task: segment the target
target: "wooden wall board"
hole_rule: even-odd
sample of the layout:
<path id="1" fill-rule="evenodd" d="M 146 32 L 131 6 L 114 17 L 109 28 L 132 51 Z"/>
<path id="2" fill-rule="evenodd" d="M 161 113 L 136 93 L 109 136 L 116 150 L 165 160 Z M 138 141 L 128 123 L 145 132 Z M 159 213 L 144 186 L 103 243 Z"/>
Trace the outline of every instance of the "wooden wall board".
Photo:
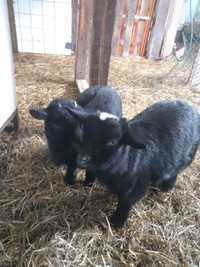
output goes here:
<path id="1" fill-rule="evenodd" d="M 129 0 L 128 5 L 128 15 L 126 23 L 126 27 L 124 39 L 123 51 L 122 55 L 126 57 L 127 56 L 129 55 L 130 48 L 130 44 L 131 40 L 133 27 L 135 14 L 136 10 L 137 2 L 137 0 Z"/>
<path id="2" fill-rule="evenodd" d="M 147 16 L 148 19 L 147 20 L 145 23 L 145 26 L 144 30 L 143 37 L 140 50 L 140 54 L 138 55 L 143 56 L 145 55 L 146 46 L 148 38 L 150 28 L 151 24 L 151 22 L 155 6 L 156 0 L 151 0 L 150 4 L 149 5 Z"/>
<path id="3" fill-rule="evenodd" d="M 112 50 L 111 52 L 112 56 L 117 56 L 118 52 L 119 43 L 120 37 L 121 28 L 122 24 L 122 18 L 123 14 L 124 0 L 117 0 L 116 2 L 115 17 L 114 28 L 112 40 Z"/>
<path id="4" fill-rule="evenodd" d="M 145 25 L 146 21 L 144 20 L 139 20 L 137 28 L 137 33 L 136 35 L 134 49 L 133 54 L 135 55 L 139 55 L 142 43 L 144 30 L 145 29 Z M 135 14 L 141 16 L 146 16 L 148 12 L 149 5 L 149 1 L 141 1 L 140 4 L 140 9 L 138 9 L 138 14 Z"/>
<path id="5" fill-rule="evenodd" d="M 132 53 L 133 55 L 135 47 L 136 43 L 137 36 L 138 32 L 139 19 L 139 15 L 140 13 L 142 0 L 138 0 L 135 13 L 135 18 L 133 26 L 132 36 L 130 46 L 130 53 Z"/>
<path id="6" fill-rule="evenodd" d="M 169 57 L 173 49 L 173 46 L 177 30 L 178 24 L 180 17 L 182 9 L 183 4 L 185 0 L 171 0 L 169 10 L 167 19 L 165 35 L 164 36 L 162 48 L 161 53 L 161 57 L 164 58 Z"/>
<path id="7" fill-rule="evenodd" d="M 126 23 L 128 15 L 128 1 L 130 0 L 124 0 L 124 5 L 123 10 L 122 21 L 120 33 L 120 37 L 118 49 L 118 54 L 121 55 L 122 55 L 124 42 L 126 27 Z"/>
<path id="8" fill-rule="evenodd" d="M 147 57 L 150 59 L 159 59 L 160 55 L 161 48 L 165 31 L 165 27 L 169 10 L 171 0 L 164 0 L 166 1 L 161 0 L 157 0 L 157 2 L 154 16 L 155 22 L 151 32 L 149 41 L 147 49 Z"/>

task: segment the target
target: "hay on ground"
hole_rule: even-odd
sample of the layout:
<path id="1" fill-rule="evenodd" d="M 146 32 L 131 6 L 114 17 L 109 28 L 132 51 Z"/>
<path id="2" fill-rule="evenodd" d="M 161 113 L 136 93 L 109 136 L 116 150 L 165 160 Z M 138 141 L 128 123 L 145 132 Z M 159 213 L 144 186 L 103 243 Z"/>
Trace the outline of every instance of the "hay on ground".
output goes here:
<path id="1" fill-rule="evenodd" d="M 9 266 L 113 266 L 198 266 L 200 261 L 200 155 L 199 150 L 194 161 L 190 167 L 179 175 L 175 189 L 167 193 L 159 192 L 155 194 L 150 191 L 145 198 L 132 208 L 131 215 L 126 227 L 120 230 L 116 230 L 110 227 L 109 219 L 116 206 L 116 198 L 108 193 L 106 188 L 97 183 L 90 189 L 84 188 L 82 184 L 84 172 L 80 171 L 76 185 L 69 187 L 65 186 L 63 182 L 65 168 L 58 168 L 52 165 L 47 155 L 47 148 L 43 123 L 32 118 L 29 114 L 29 107 L 44 107 L 53 99 L 57 97 L 67 97 L 74 98 L 79 94 L 74 84 L 74 57 L 21 54 L 17 54 L 15 58 L 15 73 L 20 122 L 20 131 L 18 135 L 1 132 L 0 151 L 0 175 L 1 179 L 0 198 L 0 266 Z M 109 80 L 109 84 L 118 91 L 122 99 L 124 116 L 129 119 L 150 105 L 160 100 L 167 99 L 184 99 L 195 105 L 200 112 L 199 87 L 190 88 L 183 84 L 178 77 L 169 83 L 161 79 L 171 68 L 175 62 L 160 61 L 156 62 L 131 57 L 127 59 L 118 57 L 112 59 Z"/>

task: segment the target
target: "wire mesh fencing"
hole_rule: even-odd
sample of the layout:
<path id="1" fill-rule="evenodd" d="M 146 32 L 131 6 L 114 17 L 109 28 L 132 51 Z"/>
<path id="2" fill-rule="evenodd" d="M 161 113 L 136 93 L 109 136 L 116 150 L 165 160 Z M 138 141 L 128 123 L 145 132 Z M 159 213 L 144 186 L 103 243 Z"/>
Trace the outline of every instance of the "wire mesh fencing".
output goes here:
<path id="1" fill-rule="evenodd" d="M 46 54 L 60 54 L 67 55 L 71 54 L 71 50 L 65 48 L 65 42 L 71 42 L 71 29 L 72 21 L 71 0 L 13 0 L 17 36 L 18 48 L 19 52 L 43 53 Z"/>

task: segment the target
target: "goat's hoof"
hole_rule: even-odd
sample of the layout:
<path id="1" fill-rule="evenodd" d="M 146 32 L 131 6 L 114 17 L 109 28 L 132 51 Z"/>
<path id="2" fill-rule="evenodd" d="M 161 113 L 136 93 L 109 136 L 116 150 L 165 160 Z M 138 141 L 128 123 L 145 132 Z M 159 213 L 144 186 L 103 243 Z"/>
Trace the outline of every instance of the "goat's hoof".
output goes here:
<path id="1" fill-rule="evenodd" d="M 65 185 L 71 185 L 75 184 L 76 180 L 77 179 L 70 179 L 66 177 L 65 176 L 64 181 Z"/>
<path id="2" fill-rule="evenodd" d="M 112 216 L 111 219 L 111 225 L 115 228 L 123 228 L 125 224 L 125 221 L 120 220 L 114 216 Z"/>

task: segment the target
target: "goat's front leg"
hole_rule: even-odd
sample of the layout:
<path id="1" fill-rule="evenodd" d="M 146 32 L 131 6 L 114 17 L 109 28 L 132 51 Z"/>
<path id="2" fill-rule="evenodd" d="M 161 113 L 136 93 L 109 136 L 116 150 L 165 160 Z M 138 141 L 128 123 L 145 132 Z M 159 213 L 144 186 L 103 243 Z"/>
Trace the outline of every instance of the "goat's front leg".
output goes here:
<path id="1" fill-rule="evenodd" d="M 84 186 L 89 187 L 91 187 L 95 181 L 96 179 L 96 178 L 92 171 L 88 170 L 87 169 L 84 182 Z"/>
<path id="2" fill-rule="evenodd" d="M 77 174 L 76 166 L 73 164 L 72 165 L 68 165 L 67 171 L 65 176 L 64 179 L 65 184 L 70 185 L 74 184 L 76 180 Z"/>
<path id="3" fill-rule="evenodd" d="M 111 223 L 117 228 L 123 228 L 126 221 L 128 218 L 131 207 L 133 205 L 143 198 L 146 194 L 148 187 L 148 179 L 138 179 L 138 180 L 133 189 L 131 190 L 129 189 L 125 190 L 118 195 L 118 206 L 116 210 L 111 218 Z"/>
<path id="4" fill-rule="evenodd" d="M 111 218 L 111 223 L 114 227 L 119 228 L 123 228 L 126 221 L 129 215 L 129 212 L 131 208 L 131 205 L 127 202 L 122 201 L 118 200 L 118 206 L 116 210 Z"/>

